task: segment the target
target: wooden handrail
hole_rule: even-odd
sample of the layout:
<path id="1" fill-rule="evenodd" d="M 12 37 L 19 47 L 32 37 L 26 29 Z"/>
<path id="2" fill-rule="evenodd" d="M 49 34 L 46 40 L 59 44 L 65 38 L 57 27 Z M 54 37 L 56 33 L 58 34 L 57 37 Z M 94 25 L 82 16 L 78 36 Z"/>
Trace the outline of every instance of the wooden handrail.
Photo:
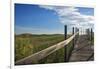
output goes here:
<path id="1" fill-rule="evenodd" d="M 74 37 L 80 32 L 76 32 L 76 33 L 67 39 L 54 45 L 47 48 L 36 53 L 22 59 L 15 62 L 15 65 L 20 65 L 27 64 L 36 63 L 40 60 L 46 57 L 56 51 L 62 48 L 66 45 L 71 41 L 75 38 Z"/>

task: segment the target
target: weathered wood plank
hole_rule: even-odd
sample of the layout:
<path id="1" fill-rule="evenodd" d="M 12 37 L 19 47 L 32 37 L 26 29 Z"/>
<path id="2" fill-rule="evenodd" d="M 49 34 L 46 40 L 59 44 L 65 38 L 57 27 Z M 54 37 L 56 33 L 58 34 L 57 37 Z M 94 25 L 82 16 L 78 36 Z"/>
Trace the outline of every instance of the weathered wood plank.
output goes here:
<path id="1" fill-rule="evenodd" d="M 56 51 L 62 48 L 66 45 L 71 41 L 72 41 L 74 37 L 78 34 L 78 32 L 76 33 L 66 40 L 63 41 L 56 44 L 45 49 L 36 53 L 22 59 L 17 61 L 18 62 L 15 62 L 16 65 L 20 65 L 27 64 L 36 63 L 40 60 L 51 54 Z"/>
<path id="2" fill-rule="evenodd" d="M 85 61 L 89 60 L 89 61 L 94 59 L 92 52 L 93 53 L 94 52 L 94 48 L 93 47 L 95 46 L 91 46 L 91 42 L 88 40 L 87 39 L 85 35 L 81 36 L 80 36 L 77 43 L 76 44 L 73 51 L 72 55 L 70 59 L 70 62 Z M 91 56 L 91 54 L 92 54 L 92 55 Z M 92 58 L 91 59 L 91 57 L 92 57 Z"/>

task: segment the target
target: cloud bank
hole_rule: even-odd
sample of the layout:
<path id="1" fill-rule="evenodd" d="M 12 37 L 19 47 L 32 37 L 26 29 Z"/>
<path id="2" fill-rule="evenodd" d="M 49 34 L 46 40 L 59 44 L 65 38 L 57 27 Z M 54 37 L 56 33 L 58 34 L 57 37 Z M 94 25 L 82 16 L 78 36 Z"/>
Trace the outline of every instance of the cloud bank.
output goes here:
<path id="1" fill-rule="evenodd" d="M 43 8 L 47 10 L 51 10 L 56 12 L 55 13 L 59 16 L 59 19 L 62 24 L 69 25 L 76 27 L 85 27 L 86 28 L 93 27 L 94 23 L 94 16 L 90 15 L 81 14 L 79 11 L 79 9 L 74 7 L 62 6 L 49 6 L 41 5 L 38 7 Z M 88 12 L 88 11 L 87 10 L 87 12 Z"/>

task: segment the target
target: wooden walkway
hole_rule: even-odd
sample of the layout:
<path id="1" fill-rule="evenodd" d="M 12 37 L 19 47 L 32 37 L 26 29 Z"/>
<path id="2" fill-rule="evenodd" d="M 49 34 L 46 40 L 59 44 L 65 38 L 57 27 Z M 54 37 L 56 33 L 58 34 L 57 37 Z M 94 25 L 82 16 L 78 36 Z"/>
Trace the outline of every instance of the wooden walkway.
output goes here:
<path id="1" fill-rule="evenodd" d="M 94 59 L 94 46 L 90 44 L 92 43 L 88 40 L 87 41 L 87 37 L 85 36 L 80 36 L 78 40 L 79 41 L 77 41 L 71 56 L 69 62 L 73 62 L 82 61 L 93 61 Z"/>
<path id="2" fill-rule="evenodd" d="M 90 44 L 92 43 L 87 39 L 87 36 L 83 35 L 85 36 L 82 35 L 80 36 L 79 37 L 76 42 L 73 50 L 71 53 L 71 56 L 69 60 L 67 61 L 72 62 L 85 61 L 89 61 L 92 60 L 90 61 L 94 60 L 94 56 L 93 58 L 94 54 L 94 46 Z M 15 65 L 25 65 L 23 64 L 27 65 L 26 64 L 38 63 L 38 61 L 44 58 L 53 53 L 62 48 L 66 45 L 70 43 L 75 37 L 78 33 L 79 32 L 76 33 L 67 39 L 54 45 L 47 48 L 36 53 L 24 58 L 19 60 L 15 62 Z"/>

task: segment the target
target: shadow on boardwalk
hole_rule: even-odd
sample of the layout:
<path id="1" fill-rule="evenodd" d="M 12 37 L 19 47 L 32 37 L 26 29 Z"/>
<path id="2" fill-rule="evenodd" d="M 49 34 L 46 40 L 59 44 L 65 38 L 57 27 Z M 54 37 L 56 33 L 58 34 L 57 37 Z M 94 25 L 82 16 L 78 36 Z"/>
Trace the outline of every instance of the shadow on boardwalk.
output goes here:
<path id="1" fill-rule="evenodd" d="M 82 61 L 93 61 L 94 59 L 94 45 L 91 45 L 91 41 L 88 40 L 87 37 L 88 36 L 82 35 L 80 37 L 79 35 L 78 41 L 77 41 L 71 56 L 69 61 L 71 62 Z"/>

